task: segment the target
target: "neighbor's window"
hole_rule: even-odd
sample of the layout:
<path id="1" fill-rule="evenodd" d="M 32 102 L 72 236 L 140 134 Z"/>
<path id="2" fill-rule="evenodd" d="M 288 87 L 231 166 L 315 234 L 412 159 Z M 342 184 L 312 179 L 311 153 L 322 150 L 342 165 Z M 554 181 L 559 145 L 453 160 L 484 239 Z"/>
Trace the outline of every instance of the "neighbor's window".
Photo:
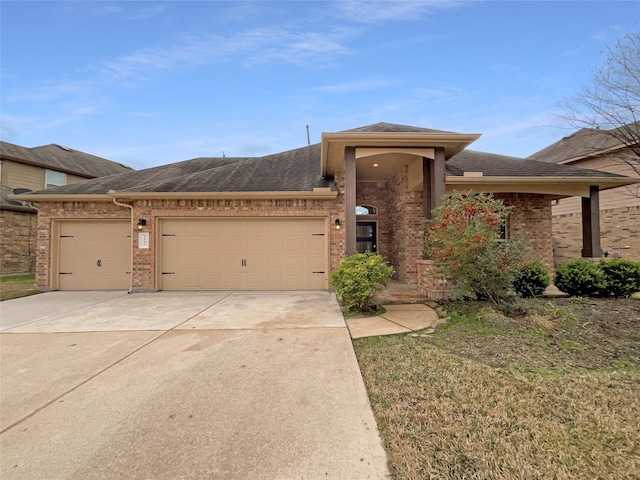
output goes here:
<path id="1" fill-rule="evenodd" d="M 48 188 L 56 186 L 61 186 L 66 185 L 66 174 L 62 172 L 54 171 L 50 170 L 46 170 L 45 177 L 45 188 Z"/>
<path id="2" fill-rule="evenodd" d="M 376 215 L 377 213 L 377 208 L 373 206 L 361 205 L 360 205 L 356 207 L 356 215 Z"/>

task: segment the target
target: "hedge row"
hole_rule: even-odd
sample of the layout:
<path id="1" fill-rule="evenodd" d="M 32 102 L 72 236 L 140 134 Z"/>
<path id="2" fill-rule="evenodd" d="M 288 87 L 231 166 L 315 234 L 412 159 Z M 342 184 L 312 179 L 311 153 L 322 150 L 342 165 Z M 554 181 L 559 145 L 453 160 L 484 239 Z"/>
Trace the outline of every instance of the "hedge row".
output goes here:
<path id="1" fill-rule="evenodd" d="M 571 261 L 557 268 L 554 279 L 555 286 L 561 291 L 571 296 L 610 297 L 628 297 L 640 290 L 640 262 L 620 259 L 601 260 L 600 262 L 579 259 Z"/>

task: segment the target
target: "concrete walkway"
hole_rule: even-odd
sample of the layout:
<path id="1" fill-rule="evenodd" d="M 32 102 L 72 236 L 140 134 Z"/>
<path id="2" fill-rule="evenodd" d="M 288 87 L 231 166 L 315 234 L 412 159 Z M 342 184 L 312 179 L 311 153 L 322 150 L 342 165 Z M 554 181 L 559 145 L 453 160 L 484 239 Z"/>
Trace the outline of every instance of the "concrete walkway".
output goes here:
<path id="1" fill-rule="evenodd" d="M 352 339 L 374 336 L 407 333 L 432 327 L 439 323 L 439 316 L 433 308 L 423 304 L 405 304 L 401 305 L 383 305 L 386 311 L 384 314 L 372 317 L 356 317 L 345 319 Z"/>
<path id="2" fill-rule="evenodd" d="M 115 478 L 138 479 L 388 479 L 386 459 L 346 326 L 334 296 L 326 292 L 167 292 L 127 295 L 123 292 L 54 292 L 0 303 L 0 406 L 0 479 L 94 479 Z"/>

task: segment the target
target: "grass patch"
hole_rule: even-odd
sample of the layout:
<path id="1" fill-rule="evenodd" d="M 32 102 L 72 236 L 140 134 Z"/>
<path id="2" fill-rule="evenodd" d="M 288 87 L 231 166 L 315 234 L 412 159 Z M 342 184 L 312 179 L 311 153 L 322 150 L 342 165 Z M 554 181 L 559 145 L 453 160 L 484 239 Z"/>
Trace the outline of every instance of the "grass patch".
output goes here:
<path id="1" fill-rule="evenodd" d="M 26 275 L 9 275 L 0 277 L 0 301 L 3 301 L 28 296 L 41 293 L 35 286 L 35 274 L 28 274 Z"/>
<path id="2" fill-rule="evenodd" d="M 446 305 L 451 321 L 428 337 L 401 335 L 354 340 L 354 345 L 388 457 L 394 479 L 448 478 L 453 479 L 640 478 L 640 354 L 640 303 L 636 300 L 603 300 L 572 304 L 564 299 L 555 301 L 532 299 L 527 306 L 531 314 L 512 319 L 476 303 Z"/>

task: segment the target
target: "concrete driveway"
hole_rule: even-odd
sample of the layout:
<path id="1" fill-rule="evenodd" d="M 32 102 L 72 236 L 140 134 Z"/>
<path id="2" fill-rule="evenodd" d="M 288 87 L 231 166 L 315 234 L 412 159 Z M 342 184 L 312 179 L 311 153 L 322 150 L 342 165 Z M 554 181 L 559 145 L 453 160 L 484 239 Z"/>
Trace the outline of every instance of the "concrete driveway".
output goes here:
<path id="1" fill-rule="evenodd" d="M 141 479 L 374 479 L 387 478 L 386 460 L 346 327 L 333 295 L 325 292 L 249 293 L 221 292 L 167 292 L 128 295 L 123 292 L 54 292 L 0 303 L 1 352 L 0 395 L 0 479 L 92 479 L 96 478 Z"/>

